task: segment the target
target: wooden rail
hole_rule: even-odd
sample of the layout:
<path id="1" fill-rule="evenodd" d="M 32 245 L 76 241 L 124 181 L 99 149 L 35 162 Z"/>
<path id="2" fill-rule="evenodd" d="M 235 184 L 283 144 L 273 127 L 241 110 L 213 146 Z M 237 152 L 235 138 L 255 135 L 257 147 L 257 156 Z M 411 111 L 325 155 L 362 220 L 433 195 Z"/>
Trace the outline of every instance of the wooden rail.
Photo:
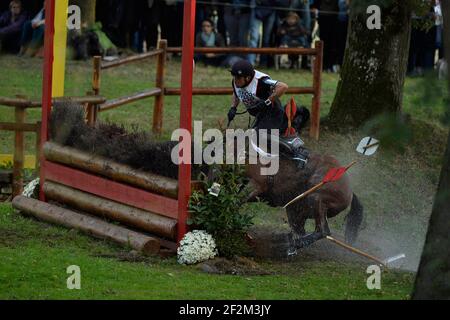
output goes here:
<path id="1" fill-rule="evenodd" d="M 161 89 L 157 88 L 153 89 L 147 90 L 140 92 L 139 92 L 129 96 L 126 96 L 110 100 L 101 105 L 100 106 L 99 110 L 100 112 L 116 108 L 120 106 L 141 100 L 151 97 L 161 95 Z"/>
<path id="2" fill-rule="evenodd" d="M 223 88 L 193 88 L 192 95 L 230 95 L 233 93 L 233 89 L 230 87 L 225 87 Z M 314 94 L 314 87 L 290 87 L 286 93 L 291 94 Z M 181 90 L 178 88 L 166 88 L 164 91 L 165 95 L 169 96 L 173 96 L 180 95 Z"/>
<path id="3" fill-rule="evenodd" d="M 167 53 L 181 53 L 183 48 L 177 47 L 167 48 L 167 40 L 160 40 L 157 50 L 121 59 L 111 62 L 101 64 L 101 57 L 94 57 L 93 93 L 98 95 L 100 91 L 100 76 L 101 70 L 109 69 L 115 67 L 144 60 L 153 57 L 157 57 L 157 70 L 156 75 L 155 88 L 107 101 L 94 111 L 90 112 L 94 115 L 89 118 L 95 122 L 97 112 L 105 111 L 137 101 L 155 96 L 153 120 L 153 133 L 158 134 L 162 133 L 163 117 L 164 96 L 177 96 L 181 95 L 181 88 L 166 88 L 165 83 L 166 59 Z M 312 95 L 310 136 L 319 139 L 320 123 L 321 77 L 323 62 L 323 42 L 317 41 L 314 48 L 249 48 L 237 47 L 215 48 L 194 48 L 195 53 L 206 54 L 206 53 L 229 54 L 247 54 L 251 53 L 260 54 L 271 54 L 275 55 L 284 54 L 307 55 L 313 56 L 314 63 L 313 72 L 313 82 L 311 87 L 290 87 L 287 92 L 289 94 L 304 94 Z M 193 88 L 192 95 L 231 95 L 233 92 L 231 87 L 223 88 Z"/>
<path id="4" fill-rule="evenodd" d="M 140 61 L 147 59 L 151 57 L 158 56 L 165 53 L 165 48 L 161 48 L 159 49 L 145 53 L 132 56 L 126 58 L 120 59 L 114 61 L 101 64 L 101 69 L 103 70 L 119 66 L 121 65 L 130 63 Z M 165 40 L 161 40 L 165 42 L 166 42 L 166 46 L 167 45 L 167 41 Z"/>
<path id="5" fill-rule="evenodd" d="M 252 53 L 257 54 L 271 54 L 275 55 L 284 54 L 309 55 L 317 55 L 318 53 L 315 48 L 309 49 L 311 48 L 259 48 L 237 47 L 215 47 L 201 48 L 199 47 L 194 49 L 194 52 L 204 54 L 210 53 L 223 54 L 248 54 Z M 178 47 L 167 48 L 167 53 L 182 53 L 182 48 Z"/>

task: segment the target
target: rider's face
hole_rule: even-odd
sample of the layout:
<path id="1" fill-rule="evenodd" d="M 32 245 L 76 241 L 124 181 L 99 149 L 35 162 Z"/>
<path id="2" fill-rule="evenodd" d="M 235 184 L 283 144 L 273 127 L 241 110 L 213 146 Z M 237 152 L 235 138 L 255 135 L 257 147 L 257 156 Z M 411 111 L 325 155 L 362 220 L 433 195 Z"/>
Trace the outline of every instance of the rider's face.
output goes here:
<path id="1" fill-rule="evenodd" d="M 247 86 L 251 79 L 249 78 L 251 77 L 236 76 L 234 77 L 235 85 L 239 88 L 243 88 Z"/>

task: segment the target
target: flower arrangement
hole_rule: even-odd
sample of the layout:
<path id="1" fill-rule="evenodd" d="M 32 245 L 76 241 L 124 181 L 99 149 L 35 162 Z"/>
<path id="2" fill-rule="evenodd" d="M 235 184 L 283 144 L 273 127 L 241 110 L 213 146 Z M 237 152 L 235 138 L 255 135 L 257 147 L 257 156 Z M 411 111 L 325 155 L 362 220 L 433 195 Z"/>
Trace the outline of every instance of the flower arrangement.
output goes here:
<path id="1" fill-rule="evenodd" d="M 249 194 L 249 190 L 246 186 L 248 182 L 244 174 L 245 166 L 233 165 L 223 165 L 212 169 L 215 175 L 214 182 L 205 182 L 207 193 L 202 190 L 193 192 L 191 196 L 189 205 L 190 217 L 187 224 L 195 228 L 204 230 L 213 236 L 220 256 L 228 258 L 249 254 L 251 250 L 246 239 L 246 233 L 253 224 L 253 220 L 254 214 L 248 210 L 243 210 L 243 206 Z"/>
<path id="2" fill-rule="evenodd" d="M 204 231 L 198 230 L 194 230 L 194 231 L 187 233 L 181 241 L 179 247 L 177 251 L 178 259 L 178 263 L 187 265 L 191 264 L 195 264 L 201 262 L 211 259 L 218 255 L 218 252 L 214 238 L 211 235 Z"/>
<path id="3" fill-rule="evenodd" d="M 39 188 L 39 185 L 40 181 L 38 177 L 37 179 L 36 179 L 32 181 L 24 187 L 24 189 L 22 193 L 23 196 L 30 198 L 35 198 L 36 196 L 36 188 Z"/>

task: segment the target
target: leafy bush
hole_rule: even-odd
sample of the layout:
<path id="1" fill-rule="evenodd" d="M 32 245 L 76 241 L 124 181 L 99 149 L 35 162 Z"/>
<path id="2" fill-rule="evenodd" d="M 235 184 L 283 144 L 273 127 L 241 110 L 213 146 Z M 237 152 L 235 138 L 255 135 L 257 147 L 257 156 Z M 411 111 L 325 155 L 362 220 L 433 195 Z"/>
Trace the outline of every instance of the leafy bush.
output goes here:
<path id="1" fill-rule="evenodd" d="M 253 222 L 254 215 L 247 212 L 242 212 L 241 208 L 249 193 L 245 188 L 247 181 L 243 174 L 243 167 L 235 165 L 224 165 L 218 168 L 218 174 L 214 182 L 221 185 L 221 189 L 218 196 L 200 191 L 196 191 L 192 194 L 189 205 L 191 217 L 187 224 L 194 225 L 198 229 L 204 230 L 211 234 L 215 238 L 218 250 L 221 256 L 230 257 L 237 255 L 245 255 L 249 249 L 245 238 L 246 232 Z M 213 183 L 209 182 L 206 189 L 210 189 Z"/>

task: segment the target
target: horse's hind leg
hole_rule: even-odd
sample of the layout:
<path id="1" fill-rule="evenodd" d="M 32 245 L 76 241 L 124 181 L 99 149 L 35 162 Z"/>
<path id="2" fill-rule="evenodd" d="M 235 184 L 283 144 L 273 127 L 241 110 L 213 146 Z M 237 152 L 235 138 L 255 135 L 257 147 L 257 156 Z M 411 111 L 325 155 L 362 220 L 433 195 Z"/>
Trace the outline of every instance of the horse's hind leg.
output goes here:
<path id="1" fill-rule="evenodd" d="M 316 233 L 320 233 L 324 237 L 325 237 L 331 234 L 328 224 L 327 215 L 327 209 L 320 198 L 316 196 L 315 203 L 314 216 L 316 225 L 315 230 Z"/>
<path id="2" fill-rule="evenodd" d="M 346 218 L 345 234 L 345 238 L 347 243 L 352 244 L 355 242 L 358 235 L 358 232 L 363 219 L 363 207 L 361 203 L 354 193 L 351 205 L 351 209 Z"/>

